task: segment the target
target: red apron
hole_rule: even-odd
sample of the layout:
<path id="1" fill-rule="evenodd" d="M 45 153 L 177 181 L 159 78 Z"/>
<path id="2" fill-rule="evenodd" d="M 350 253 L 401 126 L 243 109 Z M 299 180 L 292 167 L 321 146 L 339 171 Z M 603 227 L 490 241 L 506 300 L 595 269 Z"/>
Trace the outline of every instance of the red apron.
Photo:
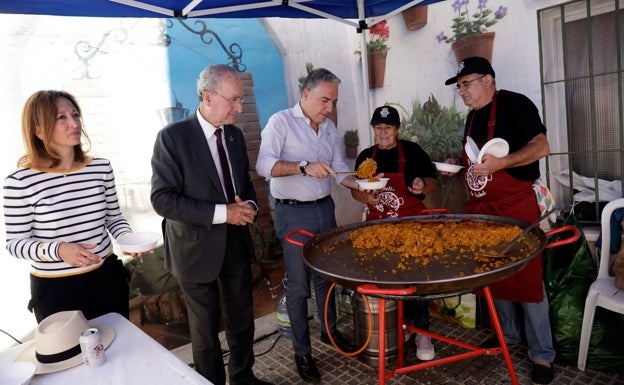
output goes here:
<path id="1" fill-rule="evenodd" d="M 422 200 L 409 193 L 405 180 L 404 172 L 405 160 L 402 143 L 399 141 L 397 142 L 399 157 L 399 168 L 397 172 L 391 173 L 384 173 L 384 176 L 389 178 L 387 185 L 380 193 L 381 202 L 374 206 L 367 204 L 366 213 L 366 221 L 371 220 L 387 218 L 393 218 L 405 216 L 416 215 L 422 210 L 427 209 Z M 372 160 L 376 158 L 377 145 L 373 147 Z"/>
<path id="2" fill-rule="evenodd" d="M 532 181 L 525 181 L 514 178 L 504 169 L 487 176 L 476 176 L 472 170 L 472 164 L 464 150 L 462 154 L 462 162 L 466 170 L 465 179 L 470 194 L 470 198 L 466 205 L 467 213 L 492 215 L 515 218 L 527 222 L 532 222 L 538 219 L 539 213 L 536 196 L 532 186 Z M 521 302 L 539 302 L 543 300 L 542 264 L 541 254 L 533 259 L 524 269 L 509 277 L 494 283 L 490 287 L 493 296 L 500 299 Z M 495 125 L 496 94 L 492 101 L 491 111 L 488 126 L 488 140 L 492 139 Z M 467 136 L 471 135 L 472 119 L 468 127 Z M 476 143 L 481 148 L 485 143 Z"/>

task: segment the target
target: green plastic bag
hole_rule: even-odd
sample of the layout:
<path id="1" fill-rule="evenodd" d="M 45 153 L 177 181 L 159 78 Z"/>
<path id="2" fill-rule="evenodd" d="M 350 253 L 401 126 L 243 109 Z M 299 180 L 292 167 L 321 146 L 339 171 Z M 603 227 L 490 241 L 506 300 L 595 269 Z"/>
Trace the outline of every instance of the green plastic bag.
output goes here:
<path id="1" fill-rule="evenodd" d="M 543 254 L 543 267 L 544 281 L 549 302 L 550 317 L 555 349 L 557 353 L 557 361 L 576 366 L 578 359 L 579 345 L 585 302 L 589 287 L 597 275 L 597 268 L 594 262 L 585 237 L 581 230 L 581 238 L 573 244 L 546 249 Z M 594 370 L 613 369 L 624 365 L 624 346 L 621 342 L 624 328 L 624 320 L 620 314 L 598 308 L 594 320 L 586 367 Z M 565 220 L 563 225 L 573 225 L 582 230 L 575 216 L 571 214 Z M 565 236 L 557 234 L 551 238 L 550 242 L 554 242 Z"/>

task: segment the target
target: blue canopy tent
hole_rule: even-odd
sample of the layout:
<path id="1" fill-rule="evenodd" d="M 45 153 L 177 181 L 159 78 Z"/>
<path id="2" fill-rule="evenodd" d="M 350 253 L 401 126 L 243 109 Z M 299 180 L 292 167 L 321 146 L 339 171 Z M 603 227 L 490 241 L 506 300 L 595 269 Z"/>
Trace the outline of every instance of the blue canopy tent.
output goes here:
<path id="1" fill-rule="evenodd" d="M 130 0 L 87 0 L 83 1 L 67 0 L 32 0 L 24 1 L 13 0 L 0 2 L 0 13 L 35 14 L 43 15 L 111 17 L 190 17 L 254 18 L 273 17 L 296 18 L 311 18 L 318 17 L 338 20 L 353 19 L 361 20 L 381 17 L 378 21 L 414 5 L 434 3 L 441 0 L 266 0 L 262 1 L 254 0 L 146 0 L 142 1 Z"/>
<path id="2" fill-rule="evenodd" d="M 69 16 L 155 18 L 257 18 L 272 17 L 295 18 L 324 18 L 334 20 L 354 27 L 357 32 L 361 33 L 362 47 L 366 47 L 366 30 L 373 25 L 413 6 L 430 4 L 443 0 L 145 0 L 141 1 L 127 0 L 8 0 L 0 1 L 0 13 Z M 368 60 L 362 60 L 362 75 L 363 89 L 368 91 Z M 369 93 L 364 91 L 365 108 L 370 109 Z"/>

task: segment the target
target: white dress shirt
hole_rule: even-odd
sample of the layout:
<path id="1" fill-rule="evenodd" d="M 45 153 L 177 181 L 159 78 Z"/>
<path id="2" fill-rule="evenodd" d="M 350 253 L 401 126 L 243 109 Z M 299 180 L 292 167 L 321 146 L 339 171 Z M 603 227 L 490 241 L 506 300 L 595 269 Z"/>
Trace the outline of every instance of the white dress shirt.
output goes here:
<path id="1" fill-rule="evenodd" d="M 220 165 L 215 132 L 217 128 L 212 125 L 202 117 L 198 109 L 196 112 L 197 117 L 208 143 L 211 154 L 213 159 L 224 191 L 226 192 L 223 178 L 223 174 Z M 215 204 L 215 209 L 212 223 L 217 224 L 226 223 L 227 217 L 227 213 L 226 204 Z M 223 141 L 223 138 L 220 138 L 226 150 L 226 156 L 228 156 L 228 165 L 230 165 L 228 152 L 227 151 L 227 141 Z M 222 136 L 226 133 L 222 130 Z M 230 174 L 233 175 L 231 171 L 231 165 L 230 168 Z M 234 183 L 234 189 L 236 188 Z M 217 127 L 220 128 L 224 127 Z"/>
<path id="2" fill-rule="evenodd" d="M 319 179 L 300 174 L 280 177 L 270 177 L 273 166 L 278 160 L 299 162 L 305 160 L 312 162 L 324 162 L 330 165 L 337 172 L 351 171 L 349 167 L 344 160 L 340 135 L 334 123 L 330 119 L 326 119 L 318 126 L 318 134 L 310 125 L 310 119 L 304 115 L 299 103 L 291 108 L 277 112 L 270 118 L 261 134 L 262 138 L 256 165 L 256 170 L 258 174 L 270 180 L 270 190 L 273 197 L 280 199 L 294 199 L 302 201 L 311 201 L 330 195 L 331 191 L 331 182 L 329 178 Z M 339 174 L 336 178 L 338 185 L 347 176 Z"/>

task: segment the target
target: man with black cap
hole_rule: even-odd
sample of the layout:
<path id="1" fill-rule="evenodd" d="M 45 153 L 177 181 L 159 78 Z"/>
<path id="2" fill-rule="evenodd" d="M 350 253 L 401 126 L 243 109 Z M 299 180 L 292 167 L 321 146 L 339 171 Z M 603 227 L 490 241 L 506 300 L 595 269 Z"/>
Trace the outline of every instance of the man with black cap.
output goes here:
<path id="1" fill-rule="evenodd" d="M 470 160 L 466 151 L 462 152 L 462 162 L 465 170 L 465 179 L 470 195 L 465 209 L 470 213 L 475 213 L 511 217 L 530 223 L 538 219 L 541 215 L 533 185 L 540 177 L 539 160 L 549 154 L 549 145 L 545 134 L 547 130 L 542 123 L 537 108 L 526 96 L 509 91 L 496 89 L 495 73 L 488 60 L 481 57 L 470 57 L 461 61 L 456 75 L 446 81 L 446 85 L 455 84 L 456 90 L 470 110 L 466 119 L 464 143 L 467 137 L 472 138 L 479 148 L 493 138 L 503 138 L 509 145 L 509 154 L 499 157 L 487 153 L 483 155 L 481 161 Z M 553 381 L 554 375 L 552 363 L 555 357 L 550 326 L 548 303 L 542 279 L 542 268 L 541 255 L 537 255 L 525 269 L 510 277 L 495 283 L 491 287 L 507 343 L 512 344 L 521 342 L 520 320 L 517 304 L 521 304 L 524 315 L 524 324 L 529 358 L 533 361 L 532 380 L 534 384 L 548 384 Z M 493 341 L 487 341 L 484 346 L 490 345 Z"/>
<path id="2" fill-rule="evenodd" d="M 363 191 L 351 190 L 352 196 L 357 200 L 366 204 L 366 220 L 418 215 L 421 211 L 427 208 L 423 202 L 426 194 L 438 188 L 438 184 L 436 170 L 427 153 L 417 143 L 398 139 L 400 128 L 400 119 L 398 111 L 390 106 L 381 106 L 375 109 L 370 122 L 373 127 L 375 138 L 375 145 L 363 150 L 357 157 L 355 166 L 356 170 L 365 159 L 370 158 L 377 162 L 377 172 L 389 178 L 387 185 L 380 191 Z M 428 301 L 423 300 L 405 302 L 405 318 L 413 320 L 415 327 L 424 330 L 429 330 L 429 320 Z M 416 334 L 415 339 L 418 358 L 423 361 L 432 360 L 435 356 L 434 347 L 429 337 L 421 334 Z"/>

